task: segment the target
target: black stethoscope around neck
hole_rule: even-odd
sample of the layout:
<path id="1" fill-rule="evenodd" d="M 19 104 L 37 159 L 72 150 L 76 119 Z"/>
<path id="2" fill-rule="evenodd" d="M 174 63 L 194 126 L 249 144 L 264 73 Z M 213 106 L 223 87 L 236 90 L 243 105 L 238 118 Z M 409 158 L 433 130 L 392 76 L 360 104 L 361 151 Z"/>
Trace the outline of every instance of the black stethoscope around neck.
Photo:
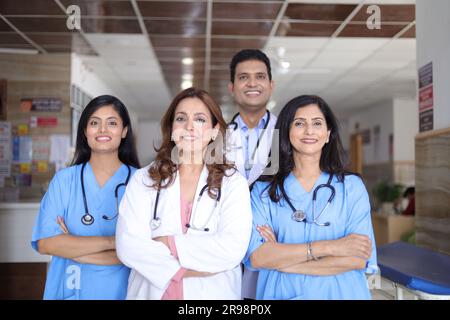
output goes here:
<path id="1" fill-rule="evenodd" d="M 269 110 L 266 110 L 267 118 L 267 120 L 264 125 L 260 135 L 258 137 L 256 145 L 251 155 L 244 165 L 246 171 L 247 170 L 251 170 L 253 165 L 249 162 L 252 161 L 252 163 L 260 143 L 261 139 L 262 136 L 267 128 L 270 121 L 271 114 L 270 114 Z M 228 127 L 233 126 L 233 132 L 234 130 L 235 132 L 239 125 L 236 121 L 237 117 L 241 114 L 240 113 L 236 113 L 228 124 Z"/>
<path id="2" fill-rule="evenodd" d="M 221 197 L 221 190 L 219 187 L 215 201 L 215 205 L 208 218 L 203 226 L 199 227 L 195 225 L 195 216 L 198 205 L 204 192 L 208 189 L 207 183 L 201 190 L 198 197 L 197 196 L 196 205 L 192 212 L 190 222 L 185 225 L 185 227 L 195 230 L 208 232 L 210 228 L 206 227 L 214 212 Z M 154 230 L 158 229 L 161 225 L 161 219 L 162 218 L 158 217 L 157 210 L 159 201 L 160 193 L 160 187 L 158 187 L 154 207 L 153 216 L 150 223 L 151 225 L 151 229 Z"/>
<path id="3" fill-rule="evenodd" d="M 297 222 L 304 222 L 312 224 L 316 224 L 318 226 L 330 226 L 330 222 L 321 223 L 317 222 L 332 201 L 335 195 L 335 188 L 331 184 L 332 179 L 334 174 L 330 174 L 329 178 L 326 184 L 321 184 L 316 187 L 313 192 L 312 216 L 312 221 L 307 221 L 305 212 L 301 210 L 296 209 L 292 204 L 288 197 L 283 197 L 288 204 L 292 210 L 292 214 L 291 219 Z M 317 217 L 315 215 L 316 200 L 318 191 L 322 188 L 329 188 L 331 191 L 331 193 L 324 208 L 321 211 Z"/>
<path id="4" fill-rule="evenodd" d="M 84 185 L 84 169 L 87 163 L 83 163 L 81 171 L 81 181 L 83 201 L 84 203 L 85 214 L 82 216 L 81 221 L 83 224 L 88 226 L 93 224 L 95 219 L 94 218 L 89 212 L 85 190 Z M 119 214 L 118 193 L 119 188 L 127 185 L 131 174 L 131 170 L 129 166 L 127 165 L 126 164 L 128 171 L 127 176 L 125 182 L 123 183 L 118 184 L 115 188 L 114 195 L 115 193 L 116 210 L 116 214 L 112 217 L 108 217 L 106 214 L 101 217 L 106 220 L 111 220 L 115 219 L 118 215 Z"/>

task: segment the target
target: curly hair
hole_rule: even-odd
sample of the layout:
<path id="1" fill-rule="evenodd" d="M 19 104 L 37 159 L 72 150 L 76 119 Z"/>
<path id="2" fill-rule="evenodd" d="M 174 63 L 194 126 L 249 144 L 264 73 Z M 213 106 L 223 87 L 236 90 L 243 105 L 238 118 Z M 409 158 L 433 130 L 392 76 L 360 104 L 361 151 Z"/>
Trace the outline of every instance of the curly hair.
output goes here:
<path id="1" fill-rule="evenodd" d="M 150 187 L 158 189 L 166 188 L 173 184 L 177 170 L 177 165 L 171 158 L 172 151 L 175 146 L 175 142 L 171 140 L 171 137 L 175 112 L 177 107 L 181 101 L 187 98 L 197 98 L 202 101 L 211 113 L 213 127 L 219 124 L 221 137 L 225 138 L 227 125 L 223 117 L 219 106 L 207 92 L 201 89 L 195 88 L 188 88 L 179 93 L 173 100 L 161 120 L 161 125 L 162 141 L 159 148 L 155 147 L 157 154 L 155 160 L 148 171 L 153 183 Z M 220 189 L 223 177 L 226 176 L 226 171 L 230 169 L 236 170 L 235 166 L 226 159 L 225 154 L 225 146 L 222 139 L 215 139 L 208 144 L 208 149 L 213 150 L 210 154 L 213 158 L 211 163 L 206 164 L 208 171 L 207 183 L 208 187 L 208 194 L 211 198 L 215 199 Z"/>

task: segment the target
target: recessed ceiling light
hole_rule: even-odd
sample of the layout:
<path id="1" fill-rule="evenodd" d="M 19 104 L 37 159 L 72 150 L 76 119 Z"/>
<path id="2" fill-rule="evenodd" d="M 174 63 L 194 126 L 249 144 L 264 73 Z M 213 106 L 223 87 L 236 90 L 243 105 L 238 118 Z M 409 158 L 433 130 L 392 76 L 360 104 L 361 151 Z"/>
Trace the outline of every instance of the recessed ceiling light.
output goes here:
<path id="1" fill-rule="evenodd" d="M 182 77 L 183 80 L 190 80 L 192 81 L 193 79 L 193 75 L 191 74 L 183 74 Z"/>
<path id="2" fill-rule="evenodd" d="M 0 53 L 4 53 L 19 54 L 38 54 L 39 52 L 38 50 L 34 49 L 28 49 L 10 48 L 0 48 Z"/>
<path id="3" fill-rule="evenodd" d="M 183 58 L 182 60 L 182 64 L 187 65 L 192 65 L 193 63 L 193 59 L 191 58 Z"/>
<path id="4" fill-rule="evenodd" d="M 290 63 L 286 61 L 282 61 L 281 64 L 282 68 L 287 69 L 289 69 L 290 65 Z"/>
<path id="5" fill-rule="evenodd" d="M 182 82 L 181 87 L 182 90 L 192 87 L 193 83 L 193 82 L 189 80 L 186 80 Z"/>

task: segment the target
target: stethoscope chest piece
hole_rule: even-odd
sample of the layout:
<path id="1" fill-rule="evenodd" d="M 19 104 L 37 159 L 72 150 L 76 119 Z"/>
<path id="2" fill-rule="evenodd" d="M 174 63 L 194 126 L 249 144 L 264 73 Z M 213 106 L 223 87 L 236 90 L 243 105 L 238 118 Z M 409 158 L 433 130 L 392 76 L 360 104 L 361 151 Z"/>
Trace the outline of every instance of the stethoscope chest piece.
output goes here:
<path id="1" fill-rule="evenodd" d="M 86 213 L 86 214 L 82 216 L 81 221 L 84 225 L 89 225 L 93 224 L 94 220 L 94 217 L 88 213 Z"/>
<path id="2" fill-rule="evenodd" d="M 160 227 L 161 223 L 161 219 L 159 217 L 155 217 L 155 218 L 151 220 L 151 228 L 154 230 Z"/>
<path id="3" fill-rule="evenodd" d="M 292 220 L 293 220 L 297 222 L 301 222 L 305 220 L 306 218 L 306 213 L 304 211 L 300 210 L 295 210 L 292 214 Z"/>

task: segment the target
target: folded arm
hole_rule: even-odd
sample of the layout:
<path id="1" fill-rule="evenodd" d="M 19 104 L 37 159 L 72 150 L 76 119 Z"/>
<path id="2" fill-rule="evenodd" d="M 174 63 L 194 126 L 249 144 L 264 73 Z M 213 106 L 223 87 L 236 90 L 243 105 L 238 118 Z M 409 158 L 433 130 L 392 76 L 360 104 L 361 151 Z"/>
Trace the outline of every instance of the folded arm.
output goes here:
<path id="1" fill-rule="evenodd" d="M 367 263 L 363 259 L 356 257 L 334 257 L 325 257 L 319 260 L 302 263 L 295 264 L 288 267 L 277 269 L 281 272 L 309 275 L 324 276 L 335 275 L 349 271 L 361 269 L 365 269 Z"/>
<path id="2" fill-rule="evenodd" d="M 266 242 L 253 252 L 249 259 L 255 268 L 275 269 L 283 272 L 316 275 L 327 275 L 336 274 L 356 269 L 361 269 L 365 268 L 365 261 L 370 258 L 371 250 L 371 241 L 367 236 L 354 234 L 335 240 L 317 241 L 311 243 L 311 252 L 314 256 L 321 259 L 314 261 L 308 261 L 308 253 L 307 244 L 286 244 L 278 243 L 275 235 L 269 226 L 257 226 L 257 230 Z"/>
<path id="3" fill-rule="evenodd" d="M 39 253 L 44 254 L 52 255 L 75 260 L 79 259 L 83 259 L 83 261 L 92 261 L 90 262 L 79 262 L 83 263 L 104 264 L 113 264 L 111 259 L 113 254 L 115 255 L 115 237 L 95 236 L 76 236 L 70 235 L 68 230 L 62 218 L 59 216 L 57 221 L 63 232 L 63 234 L 52 237 L 41 239 L 37 242 Z M 94 263 L 93 261 L 96 261 L 100 263 Z"/>

